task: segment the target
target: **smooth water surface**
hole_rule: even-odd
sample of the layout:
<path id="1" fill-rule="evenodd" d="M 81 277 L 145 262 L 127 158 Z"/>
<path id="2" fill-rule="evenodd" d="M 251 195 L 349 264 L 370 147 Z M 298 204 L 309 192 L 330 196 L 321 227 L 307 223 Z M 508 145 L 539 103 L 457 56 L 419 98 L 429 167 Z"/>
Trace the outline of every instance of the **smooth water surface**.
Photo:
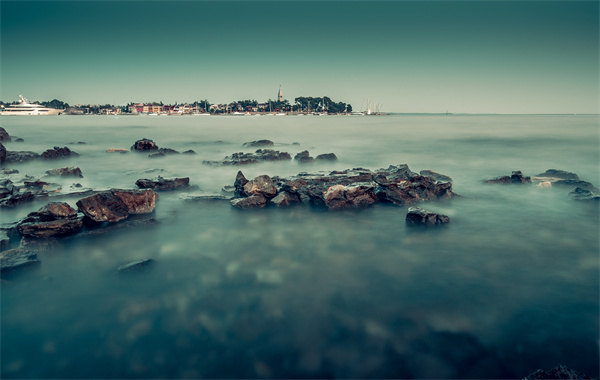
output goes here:
<path id="1" fill-rule="evenodd" d="M 65 239 L 56 250 L 42 255 L 39 269 L 8 278 L 2 285 L 1 373 L 3 378 L 334 378 L 521 378 L 540 368 L 549 370 L 559 363 L 598 377 L 599 239 L 598 203 L 575 202 L 568 194 L 571 188 L 486 185 L 480 181 L 520 170 L 530 177 L 551 168 L 570 171 L 599 186 L 598 116 L 395 116 L 371 117 L 249 117 L 170 117 L 119 116 L 2 117 L 0 121 L 7 132 L 26 141 L 6 143 L 7 149 L 41 152 L 54 146 L 67 146 L 81 155 L 65 161 L 40 161 L 8 166 L 21 172 L 10 176 L 13 181 L 26 174 L 41 177 L 46 170 L 67 166 L 80 166 L 85 178 L 51 179 L 67 188 L 75 182 L 90 188 L 134 188 L 137 178 L 189 177 L 195 191 L 161 193 L 154 216 L 161 223 L 97 236 Z M 302 206 L 287 209 L 235 210 L 225 201 L 201 201 L 198 196 L 220 194 L 222 186 L 232 184 L 239 169 L 249 178 L 262 174 L 288 176 L 304 171 L 327 171 L 359 167 L 377 169 L 404 163 L 417 172 L 427 168 L 453 177 L 453 190 L 464 197 L 448 201 L 421 204 L 424 208 L 451 216 L 449 227 L 431 230 L 411 229 L 405 225 L 406 208 L 380 204 L 367 209 L 331 212 Z M 306 149 L 314 156 L 334 152 L 339 161 L 302 166 L 291 160 L 240 167 L 212 167 L 201 162 L 252 149 L 241 145 L 260 138 L 275 141 L 274 149 L 295 154 Z M 106 153 L 106 148 L 128 148 L 138 139 L 151 138 L 161 147 L 198 153 L 151 159 L 140 153 Z M 130 276 L 117 276 L 117 266 L 143 257 L 157 261 L 150 271 Z M 47 200 L 1 210 L 0 223 L 11 223 L 44 205 Z M 78 196 L 65 199 L 74 207 Z"/>

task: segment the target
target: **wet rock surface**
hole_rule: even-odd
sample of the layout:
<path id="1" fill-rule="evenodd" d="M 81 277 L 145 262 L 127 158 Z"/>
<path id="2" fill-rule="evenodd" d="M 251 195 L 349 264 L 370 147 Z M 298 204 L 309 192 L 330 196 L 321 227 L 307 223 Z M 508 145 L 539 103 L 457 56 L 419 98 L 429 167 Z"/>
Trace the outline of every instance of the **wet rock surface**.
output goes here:
<path id="1" fill-rule="evenodd" d="M 136 181 L 136 186 L 146 189 L 152 189 L 158 191 L 170 191 L 174 190 L 183 189 L 189 187 L 189 177 L 178 178 L 174 178 L 170 179 L 158 176 L 156 180 L 146 179 L 140 179 Z"/>
<path id="2" fill-rule="evenodd" d="M 297 202 L 325 207 L 332 210 L 348 208 L 361 208 L 379 202 L 389 202 L 400 206 L 413 204 L 422 201 L 430 201 L 455 197 L 451 183 L 441 183 L 430 177 L 423 176 L 411 171 L 406 164 L 378 170 L 373 172 L 367 169 L 359 168 L 342 171 L 334 171 L 327 174 L 323 173 L 302 173 L 296 176 L 287 178 L 260 176 L 250 181 L 246 179 L 242 172 L 238 172 L 234 185 L 236 198 L 230 202 L 237 208 L 264 207 L 269 199 L 274 198 L 269 204 L 284 207 Z M 245 197 L 259 195 L 266 199 L 264 203 L 261 199 L 253 199 L 249 201 L 242 201 Z"/>
<path id="3" fill-rule="evenodd" d="M 541 369 L 534 372 L 525 377 L 524 380 L 555 380 L 559 379 L 574 380 L 588 380 L 592 378 L 583 373 L 572 369 L 560 364 L 548 372 Z"/>
<path id="4" fill-rule="evenodd" d="M 409 207 L 408 212 L 406 216 L 406 221 L 407 225 L 412 226 L 418 226 L 431 227 L 438 226 L 446 224 L 450 222 L 450 218 L 448 216 L 431 212 L 418 207 L 411 206 L 413 207 Z"/>
<path id="5" fill-rule="evenodd" d="M 13 141 L 12 140 L 11 136 L 9 134 L 3 127 L 0 127 L 0 143 L 9 142 Z"/>
<path id="6" fill-rule="evenodd" d="M 152 151 L 157 151 L 159 148 L 154 141 L 149 139 L 144 138 L 140 140 L 138 140 L 134 143 L 130 149 L 130 150 L 135 151 L 145 152 Z"/>
<path id="7" fill-rule="evenodd" d="M 303 151 L 298 153 L 294 156 L 294 160 L 295 160 L 302 164 L 310 163 L 314 162 L 314 158 L 310 156 L 310 153 L 306 150 Z"/>
<path id="8" fill-rule="evenodd" d="M 288 161 L 292 159 L 291 155 L 286 152 L 282 152 L 269 149 L 260 149 L 253 153 L 242 153 L 244 152 L 235 153 L 230 156 L 225 157 L 225 159 L 221 161 L 211 161 L 205 160 L 202 164 L 217 166 L 225 166 L 229 165 L 233 166 L 242 165 L 254 164 L 267 161 Z"/>

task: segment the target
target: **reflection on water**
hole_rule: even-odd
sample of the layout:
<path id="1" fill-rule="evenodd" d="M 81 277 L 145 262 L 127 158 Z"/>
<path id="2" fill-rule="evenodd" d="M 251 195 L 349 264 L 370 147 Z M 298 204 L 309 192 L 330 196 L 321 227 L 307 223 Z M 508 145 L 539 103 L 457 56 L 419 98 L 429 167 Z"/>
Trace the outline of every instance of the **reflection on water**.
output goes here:
<path id="1" fill-rule="evenodd" d="M 184 200 L 179 193 L 162 193 L 154 216 L 161 224 L 96 236 L 66 239 L 59 248 L 40 257 L 42 264 L 37 270 L 10 277 L 2 286 L 2 376 L 37 378 L 245 378 L 264 377 L 327 378 L 521 378 L 539 368 L 549 369 L 560 363 L 598 377 L 598 206 L 574 202 L 564 189 L 483 185 L 480 180 L 521 170 L 528 176 L 553 168 L 570 170 L 598 186 L 596 117 L 392 117 L 373 118 L 209 118 L 152 118 L 58 117 L 37 137 L 39 119 L 4 119 L 7 131 L 26 140 L 22 147 L 12 142 L 7 149 L 39 151 L 79 140 L 87 144 L 72 146 L 82 157 L 64 164 L 81 166 L 86 187 L 132 187 L 137 178 L 157 176 L 145 171 L 159 169 L 163 176 L 190 176 L 190 182 L 199 186 L 198 194 L 216 194 L 224 184 L 231 184 L 239 168 L 213 168 L 200 164 L 242 150 L 241 143 L 267 137 L 278 144 L 274 148 L 294 154 L 307 148 L 312 155 L 335 152 L 339 162 L 300 167 L 295 163 L 274 163 L 242 168 L 248 178 L 261 174 L 290 175 L 305 170 L 327 170 L 364 166 L 373 169 L 406 162 L 413 170 L 430 169 L 453 176 L 455 191 L 465 197 L 423 206 L 451 217 L 449 228 L 425 230 L 406 228 L 404 208 L 382 205 L 363 210 L 333 212 L 301 207 L 242 211 L 231 208 L 228 203 Z M 138 154 L 109 155 L 105 148 L 127 148 L 138 138 L 152 138 L 162 147 L 197 151 L 196 157 L 173 156 L 157 161 Z M 115 275 L 121 263 L 149 257 L 157 261 L 147 273 Z M 63 164 L 38 162 L 17 166 L 21 173 L 36 174 Z M 36 204 L 1 213 L 1 222 L 11 222 L 40 206 Z"/>

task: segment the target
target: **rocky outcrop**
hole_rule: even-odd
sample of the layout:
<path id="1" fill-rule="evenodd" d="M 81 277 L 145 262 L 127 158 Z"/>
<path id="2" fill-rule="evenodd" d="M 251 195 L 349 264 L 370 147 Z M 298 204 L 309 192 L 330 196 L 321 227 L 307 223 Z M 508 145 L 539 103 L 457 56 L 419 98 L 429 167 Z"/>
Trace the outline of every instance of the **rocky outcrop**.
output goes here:
<path id="1" fill-rule="evenodd" d="M 131 214 L 151 213 L 154 209 L 157 196 L 152 190 L 126 190 L 112 189 L 112 190 L 96 194 L 79 200 L 77 204 L 79 211 L 84 213 L 86 217 L 96 222 L 107 222 L 114 223 L 125 219 Z"/>
<path id="2" fill-rule="evenodd" d="M 401 206 L 414 204 L 423 201 L 431 201 L 451 198 L 457 196 L 452 190 L 452 184 L 448 182 L 440 182 L 430 177 L 423 176 L 413 172 L 405 165 L 398 165 L 372 172 L 367 169 L 358 168 L 344 171 L 334 171 L 327 174 L 323 173 L 302 173 L 297 176 L 286 178 L 260 176 L 250 181 L 246 179 L 242 172 L 238 172 L 234 185 L 236 199 L 231 200 L 231 204 L 239 208 L 263 207 L 268 204 L 280 207 L 285 207 L 295 203 L 308 204 L 325 207 L 332 210 L 364 207 L 379 202 L 389 202 Z M 261 196 L 250 200 L 244 200 L 250 196 Z"/>
<path id="3" fill-rule="evenodd" d="M 281 152 L 269 149 L 260 149 L 253 153 L 242 153 L 244 152 L 235 153 L 230 156 L 225 157 L 225 159 L 221 161 L 203 161 L 203 164 L 210 165 L 229 166 L 229 165 L 233 166 L 242 165 L 254 164 L 267 161 L 288 161 L 292 159 L 289 153 L 285 152 Z"/>
<path id="4" fill-rule="evenodd" d="M 591 378 L 585 374 L 581 372 L 572 369 L 560 364 L 548 372 L 540 369 L 530 374 L 523 379 L 526 380 L 555 380 L 559 379 L 578 380 L 590 380 Z"/>
<path id="5" fill-rule="evenodd" d="M 12 140 L 11 136 L 8 133 L 3 127 L 0 127 L 0 143 L 9 142 L 13 141 Z"/>
<path id="6" fill-rule="evenodd" d="M 154 141 L 149 139 L 144 138 L 140 140 L 138 140 L 134 143 L 130 149 L 130 150 L 135 151 L 145 152 L 152 151 L 157 151 L 159 148 L 155 143 Z"/>
<path id="7" fill-rule="evenodd" d="M 76 177 L 83 178 L 82 172 L 80 168 L 76 167 L 64 167 L 66 168 L 62 168 L 54 169 L 46 171 L 47 176 L 71 176 Z"/>
<path id="8" fill-rule="evenodd" d="M 264 139 L 262 140 L 253 141 L 249 142 L 246 142 L 241 146 L 246 147 L 264 147 L 273 146 L 274 144 L 273 142 L 269 140 Z"/>
<path id="9" fill-rule="evenodd" d="M 67 147 L 54 147 L 53 149 L 49 149 L 44 152 L 41 154 L 41 158 L 47 160 L 51 160 L 64 158 L 77 157 L 79 156 L 79 154 L 73 151 L 72 151 Z"/>
<path id="10" fill-rule="evenodd" d="M 438 181 L 443 182 L 452 182 L 452 178 L 448 176 L 441 174 L 431 170 L 421 170 L 419 173 L 420 175 L 433 178 Z"/>
<path id="11" fill-rule="evenodd" d="M 485 183 L 494 184 L 531 184 L 531 177 L 524 177 L 521 171 L 513 171 L 511 176 L 504 176 L 498 177 L 484 181 Z"/>
<path id="12" fill-rule="evenodd" d="M 136 186 L 146 189 L 152 189 L 158 191 L 169 191 L 181 189 L 189 187 L 189 177 L 168 179 L 158 176 L 157 180 L 144 179 L 140 179 L 136 181 Z"/>
<path id="13" fill-rule="evenodd" d="M 448 216 L 431 212 L 418 207 L 412 206 L 414 207 L 409 207 L 408 212 L 406 216 L 406 221 L 407 225 L 412 226 L 420 226 L 429 227 L 438 226 L 446 224 L 450 222 L 450 218 Z"/>

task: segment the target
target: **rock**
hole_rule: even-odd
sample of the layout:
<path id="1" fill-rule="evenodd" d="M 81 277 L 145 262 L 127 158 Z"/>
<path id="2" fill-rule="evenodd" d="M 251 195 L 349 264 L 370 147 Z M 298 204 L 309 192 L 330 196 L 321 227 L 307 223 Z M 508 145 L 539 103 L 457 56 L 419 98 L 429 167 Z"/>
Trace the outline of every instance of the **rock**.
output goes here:
<path id="1" fill-rule="evenodd" d="M 436 180 L 442 182 L 452 182 L 452 178 L 448 176 L 429 170 L 420 170 L 420 175 L 434 178 Z"/>
<path id="2" fill-rule="evenodd" d="M 524 177 L 521 171 L 513 171 L 511 176 L 506 176 L 498 177 L 485 181 L 485 183 L 496 184 L 527 184 L 531 183 L 531 177 Z"/>
<path id="3" fill-rule="evenodd" d="M 324 160 L 325 161 L 336 161 L 338 160 L 337 156 L 333 153 L 328 153 L 324 154 L 321 154 L 315 157 L 317 158 L 314 158 L 318 161 Z"/>
<path id="4" fill-rule="evenodd" d="M 17 138 L 16 137 L 15 142 L 21 143 L 25 141 L 25 140 L 21 138 Z"/>
<path id="5" fill-rule="evenodd" d="M 315 162 L 314 161 L 314 158 L 310 156 L 309 152 L 306 150 L 295 155 L 294 160 L 295 160 L 302 164 Z"/>
<path id="6" fill-rule="evenodd" d="M 128 273 L 146 271 L 156 262 L 152 259 L 144 259 L 142 260 L 138 260 L 127 263 L 122 265 L 117 268 L 117 273 Z"/>
<path id="7" fill-rule="evenodd" d="M 299 199 L 297 195 L 288 193 L 284 191 L 280 191 L 274 198 L 270 199 L 269 203 L 277 207 L 287 207 L 294 203 L 298 203 Z"/>
<path id="8" fill-rule="evenodd" d="M 183 152 L 182 153 L 182 154 L 186 154 L 193 155 L 198 154 L 195 151 L 190 149 L 191 150 L 187 150 Z"/>
<path id="9" fill-rule="evenodd" d="M 241 146 L 248 147 L 262 147 L 273 146 L 274 144 L 272 141 L 263 139 L 263 140 L 252 141 L 250 142 L 246 142 Z"/>
<path id="10" fill-rule="evenodd" d="M 136 185 L 141 188 L 152 189 L 158 191 L 168 191 L 180 189 L 184 188 L 189 187 L 189 177 L 168 179 L 158 176 L 157 180 L 144 179 L 140 179 L 136 181 Z"/>
<path id="11" fill-rule="evenodd" d="M 359 184 L 361 183 L 349 186 L 339 185 L 330 186 L 325 192 L 323 197 L 325 204 L 330 210 L 334 210 L 352 207 L 353 208 L 357 208 L 367 206 L 377 202 L 377 197 L 373 191 L 375 187 L 375 185 L 368 183 Z"/>
<path id="12" fill-rule="evenodd" d="M 130 150 L 135 151 L 141 151 L 145 152 L 150 151 L 155 151 L 159 149 L 157 145 L 153 142 L 155 141 L 148 139 L 144 138 L 140 140 L 139 140 L 134 143 L 130 149 Z"/>
<path id="13" fill-rule="evenodd" d="M 83 178 L 83 176 L 80 168 L 76 167 L 66 167 L 64 168 L 54 169 L 46 171 L 46 174 L 50 176 L 73 176 L 81 178 Z"/>
<path id="14" fill-rule="evenodd" d="M 241 171 L 238 171 L 234 184 L 234 194 L 239 197 L 245 196 L 249 195 L 244 192 L 244 187 L 248 182 L 248 181 Z"/>
<path id="15" fill-rule="evenodd" d="M 105 150 L 107 151 L 105 152 L 112 153 L 128 153 L 129 151 L 125 149 L 115 148 L 110 148 Z"/>
<path id="16" fill-rule="evenodd" d="M 1 142 L 0 144 L 0 165 L 4 163 L 6 161 L 7 157 L 7 151 L 5 147 Z"/>
<path id="17" fill-rule="evenodd" d="M 536 177 L 546 177 L 563 179 L 568 180 L 578 180 L 580 179 L 578 175 L 574 173 L 565 171 L 563 170 L 552 169 L 548 169 L 546 172 L 536 175 Z"/>
<path id="18" fill-rule="evenodd" d="M 442 225 L 446 224 L 450 222 L 450 218 L 448 216 L 434 213 L 430 212 L 418 207 L 409 207 L 408 212 L 406 216 L 406 224 L 413 226 L 426 226 L 426 227 Z"/>
<path id="19" fill-rule="evenodd" d="M 0 271 L 3 275 L 9 272 L 13 272 L 36 266 L 40 264 L 40 262 L 37 258 L 37 254 L 36 253 L 21 247 L 13 249 L 11 249 L 0 253 Z"/>
<path id="20" fill-rule="evenodd" d="M 32 201 L 35 197 L 34 193 L 30 191 L 26 191 L 24 192 L 11 195 L 0 200 L 0 207 L 13 207 L 22 204 L 22 203 Z"/>
<path id="21" fill-rule="evenodd" d="M 294 160 L 299 160 L 301 158 L 310 157 L 310 153 L 306 150 L 303 151 L 298 153 L 294 156 Z"/>
<path id="22" fill-rule="evenodd" d="M 44 222 L 33 222 L 20 224 L 18 228 L 19 233 L 24 236 L 36 238 L 43 238 L 65 236 L 77 233 L 81 230 L 83 224 L 81 218 L 67 219 L 60 219 Z"/>
<path id="23" fill-rule="evenodd" d="M 244 152 L 235 153 L 230 156 L 225 157 L 224 161 L 203 161 L 203 164 L 210 165 L 231 165 L 235 166 L 240 165 L 245 165 L 268 161 L 283 161 L 292 159 L 289 153 L 266 149 L 260 149 L 253 153 L 242 153 Z"/>
<path id="24" fill-rule="evenodd" d="M 6 151 L 6 158 L 5 163 L 22 163 L 41 158 L 38 153 L 27 151 Z"/>
<path id="25" fill-rule="evenodd" d="M 106 192 L 102 192 L 79 200 L 77 204 L 79 211 L 83 212 L 87 217 L 96 222 L 117 222 L 126 218 L 131 214 L 143 214 L 153 212 L 157 195 L 151 190 L 141 191 L 143 190 L 131 190 L 113 189 Z"/>
<path id="26" fill-rule="evenodd" d="M 6 130 L 2 127 L 0 127 L 0 143 L 9 142 L 11 142 L 11 137 Z"/>
<path id="27" fill-rule="evenodd" d="M 19 172 L 19 171 L 15 169 L 11 169 L 4 168 L 0 169 L 0 173 L 6 175 L 14 174 L 18 174 Z"/>
<path id="28" fill-rule="evenodd" d="M 129 214 L 128 208 L 121 198 L 117 196 L 110 191 L 100 193 L 81 199 L 76 203 L 80 212 L 82 212 L 90 219 L 96 222 L 108 222 L 112 223 L 120 221 L 127 218 Z"/>
<path id="29" fill-rule="evenodd" d="M 589 182 L 581 180 L 574 180 L 567 179 L 563 180 L 559 180 L 555 182 L 552 183 L 552 186 L 560 186 L 569 187 L 573 188 L 578 187 L 582 189 L 588 190 L 592 192 L 599 193 L 600 191 L 599 189 Z"/>
<path id="30" fill-rule="evenodd" d="M 163 157 L 167 155 L 179 154 L 179 152 L 175 150 L 168 148 L 159 148 L 158 152 L 156 153 L 151 154 L 147 157 L 154 158 Z"/>
<path id="31" fill-rule="evenodd" d="M 158 195 L 152 190 L 133 190 L 111 189 L 112 193 L 122 200 L 127 207 L 129 214 L 145 214 L 153 212 L 155 208 L 156 200 L 158 199 Z"/>
<path id="32" fill-rule="evenodd" d="M 587 380 L 592 379 L 588 376 L 580 372 L 559 364 L 549 372 L 540 369 L 530 374 L 523 379 L 526 380 L 554 380 L 559 379 L 580 380 Z"/>
<path id="33" fill-rule="evenodd" d="M 266 198 L 261 195 L 252 195 L 252 196 L 241 198 L 237 198 L 230 201 L 230 204 L 234 207 L 241 209 L 258 208 L 262 208 L 266 206 L 267 202 Z"/>
<path id="34" fill-rule="evenodd" d="M 277 194 L 277 190 L 274 184 L 272 179 L 267 175 L 261 175 L 248 182 L 244 185 L 244 193 L 249 196 L 254 195 L 261 195 L 268 199 L 273 197 Z"/>
<path id="35" fill-rule="evenodd" d="M 592 191 L 578 187 L 574 188 L 569 194 L 574 200 L 581 201 L 591 201 L 600 202 L 600 194 L 592 192 Z"/>
<path id="36" fill-rule="evenodd" d="M 51 217 L 52 219 L 71 218 L 75 218 L 77 215 L 77 211 L 73 208 L 66 202 L 49 202 L 44 206 L 39 209 L 36 214 L 43 216 Z"/>
<path id="37" fill-rule="evenodd" d="M 61 147 L 54 147 L 54 149 L 49 149 L 44 152 L 41 154 L 41 158 L 47 160 L 64 158 L 73 157 L 77 157 L 80 155 L 73 151 L 72 151 L 67 147 L 59 148 Z"/>

